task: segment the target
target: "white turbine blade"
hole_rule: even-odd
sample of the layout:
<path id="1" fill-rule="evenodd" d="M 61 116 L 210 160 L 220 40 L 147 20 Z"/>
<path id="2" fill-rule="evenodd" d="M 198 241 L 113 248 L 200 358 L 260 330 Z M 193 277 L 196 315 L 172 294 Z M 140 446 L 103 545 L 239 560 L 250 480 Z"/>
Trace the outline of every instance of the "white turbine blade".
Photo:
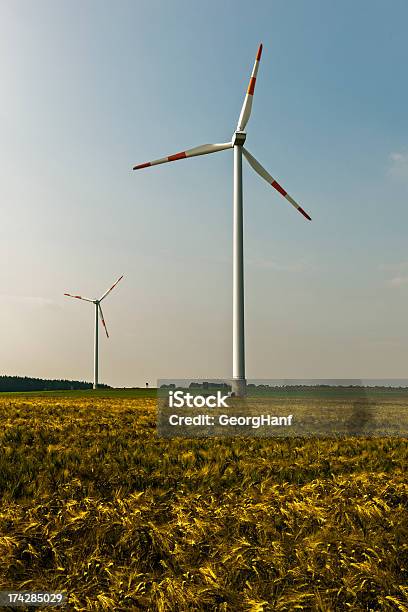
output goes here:
<path id="1" fill-rule="evenodd" d="M 73 295 L 68 293 L 64 293 L 64 295 L 70 297 L 83 300 L 85 301 L 92 302 L 92 304 L 95 300 L 84 297 L 77 295 Z"/>
<path id="2" fill-rule="evenodd" d="M 106 335 L 109 339 L 109 336 L 107 328 L 103 315 L 102 309 L 99 303 L 98 305 L 98 310 L 101 321 L 105 329 Z"/>
<path id="3" fill-rule="evenodd" d="M 246 126 L 251 114 L 252 104 L 256 81 L 263 46 L 260 44 L 250 79 L 249 84 L 239 118 L 237 127 L 237 131 L 243 131 Z"/>
<path id="4" fill-rule="evenodd" d="M 173 155 L 149 162 L 138 165 L 133 167 L 134 170 L 142 169 L 148 167 L 168 162 L 186 158 L 191 157 L 213 153 L 227 149 L 232 147 L 232 143 L 230 141 L 229 143 L 211 144 L 207 144 L 196 147 Z"/>
<path id="5" fill-rule="evenodd" d="M 270 184 L 288 201 L 306 218 L 311 221 L 311 218 L 303 209 L 282 187 L 263 167 L 243 146 L 243 151 L 244 155 L 251 166 L 260 176 Z"/>
<path id="6" fill-rule="evenodd" d="M 125 275 L 121 275 L 116 281 L 102 296 L 99 300 L 99 302 L 103 300 L 113 289 L 119 282 L 123 277 Z"/>

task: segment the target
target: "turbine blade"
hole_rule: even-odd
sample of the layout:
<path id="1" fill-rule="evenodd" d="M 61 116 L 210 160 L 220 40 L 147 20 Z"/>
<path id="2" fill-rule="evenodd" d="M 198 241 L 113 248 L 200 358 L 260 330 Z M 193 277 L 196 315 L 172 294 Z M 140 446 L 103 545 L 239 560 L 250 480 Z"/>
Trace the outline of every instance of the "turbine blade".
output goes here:
<path id="1" fill-rule="evenodd" d="M 262 52 L 263 45 L 260 44 L 250 79 L 249 84 L 239 118 L 237 127 L 237 131 L 243 131 L 246 126 L 251 114 L 252 104 L 256 81 L 258 70 Z"/>
<path id="2" fill-rule="evenodd" d="M 98 309 L 100 318 L 103 325 L 105 329 L 106 335 L 109 339 L 109 336 L 107 328 L 103 315 L 102 309 L 99 303 L 98 305 Z"/>
<path id="3" fill-rule="evenodd" d="M 94 302 L 94 300 L 84 297 L 77 295 L 73 295 L 68 293 L 64 293 L 65 296 L 68 296 L 74 298 L 79 299 L 90 302 Z"/>
<path id="4" fill-rule="evenodd" d="M 156 165 L 168 162 L 195 156 L 203 155 L 213 153 L 227 149 L 232 147 L 232 143 L 228 143 L 212 144 L 206 144 L 172 155 L 149 162 L 138 165 L 133 167 L 133 170 L 137 170 Z"/>
<path id="5" fill-rule="evenodd" d="M 123 277 L 125 275 L 121 275 L 116 281 L 102 296 L 99 300 L 99 302 L 103 300 L 113 289 L 119 282 Z"/>
<path id="6" fill-rule="evenodd" d="M 243 146 L 243 151 L 244 155 L 251 166 L 261 177 L 269 183 L 288 201 L 303 215 L 306 219 L 311 220 L 311 218 L 303 209 L 282 187 Z"/>

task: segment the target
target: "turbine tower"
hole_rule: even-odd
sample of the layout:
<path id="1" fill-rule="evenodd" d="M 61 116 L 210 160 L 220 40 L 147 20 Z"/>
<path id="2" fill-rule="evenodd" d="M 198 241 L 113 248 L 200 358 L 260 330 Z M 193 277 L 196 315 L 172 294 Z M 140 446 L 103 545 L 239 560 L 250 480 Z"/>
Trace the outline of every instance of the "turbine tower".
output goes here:
<path id="1" fill-rule="evenodd" d="M 235 395 L 243 397 L 246 393 L 244 318 L 244 281 L 243 248 L 243 202 L 242 179 L 242 154 L 246 159 L 250 166 L 308 220 L 312 219 L 303 209 L 243 146 L 246 139 L 245 129 L 251 114 L 253 98 L 262 49 L 262 43 L 259 47 L 236 129 L 230 142 L 215 144 L 206 144 L 162 158 L 149 162 L 134 166 L 133 170 L 137 170 L 164 163 L 190 157 L 208 154 L 232 148 L 234 149 L 233 183 L 233 374 L 232 389 Z"/>
<path id="2" fill-rule="evenodd" d="M 77 295 L 73 295 L 65 292 L 64 295 L 70 297 L 93 303 L 95 306 L 95 320 L 94 343 L 94 377 L 93 388 L 98 389 L 99 346 L 99 333 L 98 316 L 99 316 L 104 327 L 107 338 L 109 338 L 109 336 L 107 328 L 100 303 L 110 293 L 123 277 L 123 274 L 99 299 L 92 299 Z"/>

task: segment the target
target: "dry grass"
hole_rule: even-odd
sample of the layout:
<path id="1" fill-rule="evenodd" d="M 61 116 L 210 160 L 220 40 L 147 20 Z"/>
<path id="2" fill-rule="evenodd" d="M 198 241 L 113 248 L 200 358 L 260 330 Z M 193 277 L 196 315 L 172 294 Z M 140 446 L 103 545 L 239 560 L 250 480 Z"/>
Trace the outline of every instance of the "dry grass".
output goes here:
<path id="1" fill-rule="evenodd" d="M 406 439 L 287 440 L 235 439 L 164 440 L 155 436 L 156 402 L 151 399 L 3 397 L 0 401 L 2 425 L 0 452 L 0 589 L 57 590 L 69 593 L 69 610 L 220 611 L 279 611 L 308 610 L 329 611 L 408 610 L 407 452 Z"/>

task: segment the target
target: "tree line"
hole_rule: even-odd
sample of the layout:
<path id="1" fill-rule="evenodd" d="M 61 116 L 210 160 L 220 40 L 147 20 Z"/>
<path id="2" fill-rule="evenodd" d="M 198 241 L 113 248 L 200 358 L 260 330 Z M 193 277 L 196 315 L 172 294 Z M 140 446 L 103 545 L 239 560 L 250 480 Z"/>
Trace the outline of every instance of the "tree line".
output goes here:
<path id="1" fill-rule="evenodd" d="M 84 381 L 62 380 L 54 380 L 26 377 L 0 375 L 0 392 L 9 391 L 13 392 L 36 391 L 59 390 L 78 390 L 91 389 L 93 385 L 89 382 Z M 110 388 L 109 385 L 100 384 L 99 387 L 104 388 Z"/>

